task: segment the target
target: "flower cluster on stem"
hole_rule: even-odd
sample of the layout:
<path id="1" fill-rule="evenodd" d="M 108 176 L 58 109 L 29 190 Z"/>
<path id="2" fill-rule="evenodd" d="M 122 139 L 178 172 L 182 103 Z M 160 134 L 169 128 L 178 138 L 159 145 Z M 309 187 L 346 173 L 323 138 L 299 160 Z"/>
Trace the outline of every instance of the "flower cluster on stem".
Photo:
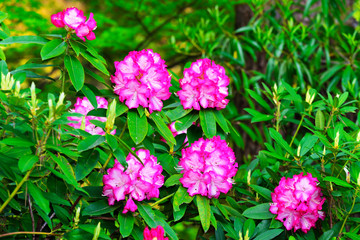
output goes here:
<path id="1" fill-rule="evenodd" d="M 73 8 L 68 8 L 51 16 L 51 21 L 56 27 L 61 28 L 65 27 L 68 30 L 76 33 L 76 35 L 84 41 L 86 40 L 85 37 L 89 40 L 94 40 L 96 37 L 93 31 L 97 28 L 97 24 L 93 17 L 93 13 L 90 13 L 88 20 L 86 20 L 86 17 L 83 12 L 75 7 L 71 7 Z"/>
<path id="2" fill-rule="evenodd" d="M 185 69 L 183 73 L 184 77 L 179 80 L 181 90 L 177 93 L 184 108 L 185 109 L 189 109 L 193 108 L 200 111 L 200 105 L 204 108 L 214 108 L 221 109 L 225 108 L 229 101 L 230 100 L 225 99 L 228 95 L 229 78 L 226 76 L 224 68 L 209 59 L 205 58 L 206 59 L 200 59 L 193 63 L 192 63 L 190 68 Z"/>
<path id="3" fill-rule="evenodd" d="M 167 100 L 171 95 L 169 88 L 171 85 L 171 77 L 166 69 L 165 61 L 161 59 L 160 55 L 154 52 L 150 49 L 139 51 L 132 51 L 125 57 L 123 61 L 114 63 L 116 70 L 115 75 L 111 76 L 111 80 L 115 85 L 114 92 L 119 95 L 120 102 L 124 102 L 130 108 L 135 108 L 142 106 L 146 108 L 148 107 L 151 114 L 154 111 L 161 111 L 163 106 L 163 100 Z"/>
<path id="4" fill-rule="evenodd" d="M 163 169 L 161 165 L 157 163 L 157 158 L 150 154 L 149 150 L 141 149 L 136 152 L 136 154 L 141 160 L 141 162 L 131 154 L 127 155 L 126 161 L 128 165 L 126 169 L 115 159 L 114 167 L 107 170 L 108 175 L 103 175 L 103 181 L 104 185 L 103 190 L 103 195 L 108 197 L 108 201 L 109 205 L 114 205 L 115 201 L 127 200 L 123 213 L 127 213 L 129 210 L 132 212 L 136 211 L 137 207 L 133 200 L 142 201 L 146 198 L 148 199 L 159 197 L 159 189 L 164 183 L 164 176 L 161 174 Z"/>
<path id="5" fill-rule="evenodd" d="M 188 188 L 188 192 L 191 197 L 197 194 L 211 198 L 217 198 L 222 193 L 227 193 L 232 187 L 233 182 L 232 177 L 236 175 L 238 165 L 235 161 L 235 156 L 233 150 L 227 145 L 226 141 L 221 139 L 218 135 L 210 139 L 205 139 L 201 138 L 193 143 L 191 146 L 182 150 L 182 157 L 179 162 L 179 166 L 182 168 L 183 177 L 179 180 L 185 188 Z"/>
<path id="6" fill-rule="evenodd" d="M 320 187 L 317 186 L 318 180 L 309 173 L 305 177 L 302 173 L 287 179 L 283 177 L 272 194 L 272 198 L 273 202 L 270 206 L 270 212 L 277 215 L 276 219 L 282 222 L 287 230 L 295 229 L 293 230 L 295 231 L 299 229 L 306 233 L 313 227 L 315 227 L 315 223 L 319 218 L 324 220 L 326 214 L 322 211 L 322 206 L 326 198 L 322 198 L 322 193 Z"/>

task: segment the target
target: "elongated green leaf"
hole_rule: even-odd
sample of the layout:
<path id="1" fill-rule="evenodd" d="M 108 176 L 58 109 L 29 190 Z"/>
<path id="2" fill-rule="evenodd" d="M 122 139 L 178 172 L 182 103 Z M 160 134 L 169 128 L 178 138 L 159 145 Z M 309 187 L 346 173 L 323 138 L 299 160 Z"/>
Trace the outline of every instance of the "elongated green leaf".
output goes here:
<path id="1" fill-rule="evenodd" d="M 79 181 L 81 180 L 89 174 L 94 168 L 98 162 L 100 158 L 99 157 L 99 153 L 98 151 L 90 150 L 87 152 L 84 155 L 78 159 L 75 169 L 75 172 L 76 180 Z"/>
<path id="2" fill-rule="evenodd" d="M 64 63 L 69 75 L 71 81 L 76 90 L 76 91 L 80 91 L 84 84 L 85 76 L 84 69 L 82 65 L 78 59 L 73 56 L 66 55 L 64 59 Z"/>
<path id="3" fill-rule="evenodd" d="M 178 131 L 182 131 L 187 129 L 191 126 L 192 126 L 195 121 L 199 118 L 199 115 L 197 113 L 191 112 L 191 113 L 177 120 L 176 119 L 175 125 L 175 129 Z"/>
<path id="4" fill-rule="evenodd" d="M 315 120 L 315 125 L 318 129 L 323 130 L 325 127 L 325 118 L 323 112 L 320 110 L 319 109 L 316 113 Z"/>
<path id="5" fill-rule="evenodd" d="M 224 132 L 227 133 L 231 132 L 230 131 L 229 128 L 227 124 L 226 118 L 223 115 L 221 111 L 215 111 L 214 113 L 216 121 Z"/>
<path id="6" fill-rule="evenodd" d="M 293 151 L 292 149 L 286 141 L 282 138 L 281 134 L 274 129 L 272 128 L 269 129 L 270 135 L 276 142 L 277 143 L 289 153 L 292 155 L 293 155 Z"/>
<path id="7" fill-rule="evenodd" d="M 66 43 L 61 39 L 54 39 L 54 40 L 47 42 L 42 48 L 40 53 L 42 60 L 46 60 L 60 55 L 64 53 L 66 49 Z"/>
<path id="8" fill-rule="evenodd" d="M 353 186 L 345 181 L 342 180 L 334 177 L 329 176 L 327 177 L 326 177 L 322 180 L 332 182 L 336 184 L 337 185 L 349 188 L 354 188 Z"/>
<path id="9" fill-rule="evenodd" d="M 97 109 L 98 105 L 97 103 L 96 96 L 92 90 L 86 85 L 84 85 L 81 90 L 82 92 L 88 99 L 94 108 Z"/>
<path id="10" fill-rule="evenodd" d="M 91 136 L 90 136 L 80 142 L 79 143 L 78 147 L 78 151 L 82 152 L 83 151 L 93 148 L 99 145 L 105 141 L 105 136 L 97 135 L 93 135 Z"/>
<path id="11" fill-rule="evenodd" d="M 267 112 L 272 113 L 274 111 L 269 105 L 262 97 L 252 90 L 250 89 L 245 90 L 247 91 L 254 100 L 256 100 L 256 102 L 260 104 Z"/>
<path id="12" fill-rule="evenodd" d="M 29 191 L 30 194 L 34 200 L 37 205 L 48 215 L 50 212 L 50 206 L 49 202 L 43 195 L 41 190 L 35 185 L 31 182 L 28 181 L 27 183 L 27 187 Z"/>
<path id="13" fill-rule="evenodd" d="M 243 109 L 253 116 L 251 120 L 251 123 L 266 121 L 268 121 L 274 118 L 274 115 L 270 114 L 269 115 L 263 114 L 253 109 L 247 108 Z"/>
<path id="14" fill-rule="evenodd" d="M 101 215 L 115 211 L 115 210 L 121 206 L 117 205 L 110 206 L 106 200 L 99 200 L 101 201 L 94 202 L 90 204 L 82 211 L 82 215 L 85 216 L 96 216 Z"/>
<path id="15" fill-rule="evenodd" d="M 158 221 L 161 219 L 157 219 L 154 212 L 149 205 L 141 204 L 140 201 L 137 205 L 139 213 L 146 223 L 150 228 L 154 228 L 160 225 L 161 221 Z"/>
<path id="16" fill-rule="evenodd" d="M 5 138 L 4 140 L 0 141 L 1 143 L 12 146 L 17 146 L 28 147 L 36 145 L 32 142 L 24 139 L 16 138 Z"/>
<path id="17" fill-rule="evenodd" d="M 103 73 L 108 76 L 110 75 L 104 64 L 98 59 L 92 56 L 85 51 L 81 50 L 80 53 L 84 58 L 88 61 L 96 68 Z"/>
<path id="18" fill-rule="evenodd" d="M 203 130 L 205 135 L 207 138 L 211 138 L 215 136 L 216 134 L 216 122 L 214 113 L 210 110 L 202 110 L 199 112 L 200 120 L 200 124 Z"/>
<path id="19" fill-rule="evenodd" d="M 174 174 L 176 175 L 171 175 L 166 181 L 164 185 L 167 187 L 174 186 L 174 185 L 178 185 L 180 184 L 179 179 L 184 175 L 180 174 Z"/>
<path id="20" fill-rule="evenodd" d="M 135 220 L 132 214 L 125 214 L 119 213 L 118 218 L 118 219 L 120 226 L 120 232 L 123 238 L 124 237 L 128 237 L 131 233 L 133 229 L 134 225 L 134 220 Z"/>
<path id="21" fill-rule="evenodd" d="M 185 116 L 191 112 L 193 110 L 191 109 L 184 109 L 182 105 L 179 106 L 174 109 L 167 112 L 166 111 L 166 115 L 171 119 L 169 120 L 174 121 Z"/>
<path id="22" fill-rule="evenodd" d="M 269 240 L 273 239 L 279 235 L 285 230 L 281 229 L 270 229 L 272 230 L 267 230 L 267 231 L 262 233 L 255 238 L 254 240 Z"/>
<path id="23" fill-rule="evenodd" d="M 357 234 L 353 232 L 349 232 L 345 233 L 346 236 L 353 240 L 360 240 L 360 235 Z"/>
<path id="24" fill-rule="evenodd" d="M 243 212 L 243 216 L 253 219 L 270 219 L 274 217 L 274 213 L 273 215 L 269 210 L 270 206 L 269 203 L 263 203 L 265 204 L 260 204 L 256 206 L 247 209 Z"/>
<path id="25" fill-rule="evenodd" d="M 160 132 L 160 134 L 164 137 L 167 142 L 172 144 L 176 145 L 176 141 L 171 131 L 165 123 L 161 116 L 160 116 L 159 112 L 154 112 L 151 114 L 151 118 L 155 123 Z"/>
<path id="26" fill-rule="evenodd" d="M 249 186 L 253 189 L 267 200 L 271 201 L 271 191 L 269 189 L 256 185 L 251 185 Z"/>
<path id="27" fill-rule="evenodd" d="M 4 12 L 0 12 L 0 23 L 4 21 L 8 16 L 8 14 Z"/>
<path id="28" fill-rule="evenodd" d="M 128 111 L 127 119 L 130 136 L 135 143 L 136 144 L 138 144 L 142 142 L 146 136 L 148 131 L 148 125 L 147 118 L 145 114 L 141 117 L 139 115 L 136 111 L 129 110 L 131 111 Z"/>
<path id="29" fill-rule="evenodd" d="M 198 209 L 200 220 L 205 233 L 206 232 L 209 230 L 210 224 L 210 216 L 211 214 L 210 203 L 209 199 L 203 196 L 197 195 L 196 196 L 196 201 Z"/>
<path id="30" fill-rule="evenodd" d="M 25 172 L 31 169 L 34 165 L 39 159 L 39 157 L 34 155 L 25 155 L 19 158 L 18 166 L 21 172 Z"/>
<path id="31" fill-rule="evenodd" d="M 12 44 L 16 43 L 25 44 L 30 44 L 30 43 L 43 45 L 47 43 L 49 41 L 41 37 L 37 36 L 12 36 L 14 37 L 9 37 L 1 41 L 0 40 L 0 45 L 7 44 Z"/>
<path id="32" fill-rule="evenodd" d="M 184 203 L 190 203 L 193 199 L 193 197 L 189 196 L 186 189 L 183 187 L 181 185 L 175 194 L 173 200 L 173 205 L 174 211 L 180 211 L 180 210 L 179 206 Z"/>

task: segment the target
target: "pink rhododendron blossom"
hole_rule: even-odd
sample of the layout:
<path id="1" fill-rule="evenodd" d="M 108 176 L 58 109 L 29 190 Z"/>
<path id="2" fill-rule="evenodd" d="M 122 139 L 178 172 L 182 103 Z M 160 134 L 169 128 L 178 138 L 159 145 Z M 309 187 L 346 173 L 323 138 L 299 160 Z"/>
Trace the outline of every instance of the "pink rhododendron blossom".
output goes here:
<path id="1" fill-rule="evenodd" d="M 168 238 L 166 237 L 164 237 L 164 231 L 163 227 L 159 225 L 155 228 L 152 228 L 150 231 L 148 227 L 145 228 L 143 233 L 144 239 L 145 240 L 168 240 Z"/>
<path id="2" fill-rule="evenodd" d="M 139 51 L 132 51 L 125 57 L 123 61 L 114 63 L 116 70 L 114 76 L 111 76 L 111 80 L 115 85 L 114 92 L 119 95 L 120 102 L 124 102 L 130 108 L 136 108 L 140 106 L 147 107 L 149 108 L 150 113 L 154 111 L 161 111 L 163 106 L 163 100 L 167 100 L 170 96 L 169 88 L 171 85 L 171 77 L 166 69 L 165 61 L 161 59 L 159 54 L 155 53 L 150 49 Z"/>
<path id="3" fill-rule="evenodd" d="M 177 93 L 184 108 L 185 109 L 193 108 L 200 111 L 200 105 L 204 108 L 214 108 L 221 109 L 225 108 L 229 100 L 225 99 L 228 95 L 229 78 L 226 76 L 224 68 L 209 59 L 205 58 L 206 59 L 200 59 L 190 65 L 192 66 L 184 70 L 184 78 L 179 80 L 181 90 Z"/>
<path id="4" fill-rule="evenodd" d="M 84 41 L 86 40 L 85 37 L 89 40 L 93 40 L 96 38 L 93 30 L 96 30 L 97 24 L 93 17 L 93 13 L 90 13 L 88 20 L 86 20 L 86 17 L 83 12 L 75 7 L 65 9 L 61 12 L 51 15 L 51 22 L 57 27 L 61 28 L 66 26 L 69 31 L 77 33 L 75 34 Z"/>
<path id="5" fill-rule="evenodd" d="M 128 165 L 126 169 L 115 159 L 114 167 L 107 170 L 108 174 L 103 176 L 103 180 L 104 186 L 103 191 L 103 195 L 108 197 L 108 201 L 109 205 L 114 205 L 115 201 L 119 201 L 128 199 L 124 208 L 123 213 L 132 212 L 136 211 L 137 207 L 134 200 L 140 201 L 147 199 L 155 198 L 159 197 L 159 189 L 164 183 L 164 177 L 162 174 L 162 166 L 157 163 L 157 158 L 150 154 L 149 150 L 140 149 L 136 152 L 137 156 L 141 159 L 142 163 L 131 154 L 127 155 L 126 161 Z"/>
<path id="6" fill-rule="evenodd" d="M 69 123 L 68 125 L 78 129 L 80 129 L 84 122 L 85 128 L 84 130 L 94 135 L 105 135 L 105 133 L 103 129 L 99 127 L 96 126 L 89 121 L 92 120 L 97 120 L 102 122 L 106 122 L 106 117 L 87 116 L 88 112 L 89 112 L 94 109 L 94 108 L 90 102 L 86 97 L 83 98 L 77 98 L 77 100 L 75 104 L 74 105 L 74 109 L 69 110 L 72 112 L 80 113 L 84 115 L 84 117 L 68 117 L 68 120 L 72 121 L 76 121 L 76 123 Z M 108 105 L 108 103 L 106 99 L 101 97 L 96 97 L 98 108 L 103 108 L 107 109 Z M 110 134 L 115 134 L 117 130 L 113 130 Z"/>
<path id="7" fill-rule="evenodd" d="M 283 177 L 280 182 L 278 187 L 276 187 L 272 196 L 273 203 L 270 206 L 269 212 L 279 215 L 275 218 L 282 222 L 287 230 L 295 229 L 294 230 L 300 229 L 306 233 L 314 226 L 319 217 L 322 221 L 325 217 L 325 213 L 322 211 L 322 206 L 325 200 L 322 196 L 321 189 L 317 186 L 318 180 L 309 173 L 305 176 L 302 173 L 298 175 L 295 175 L 291 178 L 287 179 Z"/>
<path id="8" fill-rule="evenodd" d="M 188 192 L 191 197 L 197 194 L 210 198 L 214 197 L 217 198 L 222 193 L 227 193 L 232 187 L 233 182 L 232 177 L 236 175 L 238 165 L 235 161 L 235 156 L 233 150 L 227 145 L 226 141 L 221 139 L 218 135 L 210 139 L 205 139 L 201 138 L 193 143 L 191 146 L 182 150 L 182 157 L 179 162 L 179 165 L 182 169 L 183 177 L 179 180 L 185 188 L 188 188 Z"/>

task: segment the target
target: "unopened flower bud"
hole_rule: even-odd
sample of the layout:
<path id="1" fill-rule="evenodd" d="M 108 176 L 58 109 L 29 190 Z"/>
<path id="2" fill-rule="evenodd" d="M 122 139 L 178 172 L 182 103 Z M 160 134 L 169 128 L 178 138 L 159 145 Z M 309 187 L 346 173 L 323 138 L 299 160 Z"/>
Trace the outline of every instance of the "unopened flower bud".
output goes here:
<path id="1" fill-rule="evenodd" d="M 79 207 L 77 207 L 75 216 L 74 221 L 74 228 L 77 228 L 77 226 L 80 220 L 79 218 L 80 216 L 80 212 L 81 208 Z"/>
<path id="2" fill-rule="evenodd" d="M 49 111 L 49 121 L 52 121 L 54 117 L 54 109 L 52 99 L 48 99 Z"/>
<path id="3" fill-rule="evenodd" d="M 316 90 L 312 89 L 309 89 L 306 94 L 306 98 L 305 100 L 310 106 L 315 98 L 316 94 Z"/>
<path id="4" fill-rule="evenodd" d="M 350 173 L 346 166 L 345 165 L 344 170 L 346 174 L 346 180 L 349 184 L 350 182 Z"/>
<path id="5" fill-rule="evenodd" d="M 360 171 L 358 175 L 357 182 L 357 183 L 360 188 Z"/>
<path id="6" fill-rule="evenodd" d="M 59 97 L 59 99 L 57 103 L 56 108 L 57 109 L 62 105 L 63 105 L 64 100 L 65 96 L 64 92 L 62 92 Z"/>
<path id="7" fill-rule="evenodd" d="M 324 144 L 323 152 L 323 156 L 327 155 L 326 154 L 326 148 Z"/>
<path id="8" fill-rule="evenodd" d="M 301 149 L 301 145 L 299 145 L 297 149 L 297 156 L 300 156 Z"/>
<path id="9" fill-rule="evenodd" d="M 11 74 L 9 73 L 6 74 L 8 75 L 1 74 L 1 90 L 12 90 L 13 86 L 15 82 L 15 80 Z"/>
<path id="10" fill-rule="evenodd" d="M 15 95 L 13 96 L 20 97 L 20 92 L 21 86 L 20 81 L 16 81 L 15 89 L 14 94 Z"/>
<path id="11" fill-rule="evenodd" d="M 33 81 L 30 88 L 31 98 L 31 112 L 34 117 L 36 115 L 37 105 L 36 93 L 35 88 L 35 84 Z"/>
<path id="12" fill-rule="evenodd" d="M 99 236 L 101 228 L 101 226 L 100 228 L 101 223 L 100 221 L 94 231 L 94 235 L 92 240 L 97 240 Z"/>
<path id="13" fill-rule="evenodd" d="M 250 185 L 251 183 L 251 170 L 249 170 L 247 176 L 247 184 Z"/>
<path id="14" fill-rule="evenodd" d="M 244 240 L 249 240 L 250 239 L 249 236 L 249 229 L 247 229 L 244 237 Z"/>
<path id="15" fill-rule="evenodd" d="M 239 233 L 239 240 L 243 240 L 242 232 L 240 230 Z"/>
<path id="16" fill-rule="evenodd" d="M 116 114 L 116 100 L 113 100 L 110 104 L 107 110 L 107 118 L 105 127 L 105 131 L 109 134 L 110 134 L 113 128 L 115 120 Z"/>
<path id="17" fill-rule="evenodd" d="M 356 141 L 359 142 L 360 142 L 360 130 L 357 135 Z"/>
<path id="18" fill-rule="evenodd" d="M 336 134 L 336 136 L 334 140 L 334 147 L 336 150 L 339 146 L 339 139 L 340 135 L 339 130 Z"/>

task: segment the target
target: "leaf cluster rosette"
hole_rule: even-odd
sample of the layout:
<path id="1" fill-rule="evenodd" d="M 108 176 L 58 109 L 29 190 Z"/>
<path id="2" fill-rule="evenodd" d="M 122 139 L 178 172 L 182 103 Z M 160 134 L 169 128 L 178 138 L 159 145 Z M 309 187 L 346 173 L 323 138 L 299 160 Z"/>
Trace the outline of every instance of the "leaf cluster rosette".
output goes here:
<path id="1" fill-rule="evenodd" d="M 136 211 L 137 207 L 133 200 L 142 201 L 146 198 L 149 199 L 159 197 L 159 189 L 164 183 L 164 176 L 161 174 L 163 169 L 161 165 L 157 163 L 157 159 L 155 156 L 151 155 L 149 150 L 141 149 L 136 152 L 136 154 L 142 162 L 140 162 L 136 157 L 131 154 L 128 155 L 126 159 L 127 167 L 126 169 L 115 159 L 114 167 L 107 170 L 108 175 L 103 175 L 103 181 L 104 185 L 103 190 L 103 195 L 108 197 L 108 201 L 109 205 L 114 205 L 115 201 L 127 200 L 123 213 L 127 213 L 129 210 L 132 212 Z"/>
<path id="2" fill-rule="evenodd" d="M 287 230 L 295 229 L 293 230 L 295 231 L 299 229 L 306 233 L 313 227 L 315 227 L 315 223 L 319 218 L 324 220 L 326 214 L 322 211 L 322 206 L 326 198 L 322 198 L 322 193 L 320 187 L 317 186 L 318 180 L 309 173 L 305 177 L 302 173 L 298 175 L 295 175 L 291 178 L 282 178 L 272 194 L 271 193 L 273 202 L 270 207 L 270 212 L 277 215 L 276 219 L 282 222 Z"/>
<path id="3" fill-rule="evenodd" d="M 75 31 L 76 35 L 84 41 L 87 39 L 90 40 L 94 40 L 96 37 L 93 31 L 97 28 L 97 24 L 93 17 L 93 13 L 90 13 L 88 20 L 86 20 L 86 16 L 84 15 L 83 11 L 76 8 L 77 7 L 71 7 L 73 8 L 68 8 L 51 16 L 51 21 L 56 27 L 61 28 L 65 27 L 66 29 L 71 31 Z"/>
<path id="4" fill-rule="evenodd" d="M 140 107 L 149 108 L 149 112 L 157 111 L 161 111 L 163 106 L 163 100 L 168 100 L 171 94 L 169 90 L 171 83 L 171 77 L 166 69 L 165 61 L 161 59 L 160 55 L 158 53 L 154 53 L 151 49 L 146 49 L 139 51 L 132 51 L 120 62 L 116 61 L 115 64 L 116 71 L 113 77 L 111 75 L 111 80 L 115 85 L 114 92 L 119 95 L 119 100 L 127 105 L 130 109 Z"/>
<path id="5" fill-rule="evenodd" d="M 227 193 L 232 188 L 233 182 L 232 178 L 236 175 L 238 165 L 235 161 L 235 156 L 233 150 L 227 145 L 226 141 L 221 139 L 220 136 L 216 136 L 210 139 L 205 139 L 201 138 L 193 143 L 191 146 L 182 150 L 182 156 L 179 162 L 179 165 L 182 169 L 183 177 L 179 180 L 186 189 L 190 196 L 193 196 L 197 194 L 211 198 L 218 198 L 221 193 Z"/>

